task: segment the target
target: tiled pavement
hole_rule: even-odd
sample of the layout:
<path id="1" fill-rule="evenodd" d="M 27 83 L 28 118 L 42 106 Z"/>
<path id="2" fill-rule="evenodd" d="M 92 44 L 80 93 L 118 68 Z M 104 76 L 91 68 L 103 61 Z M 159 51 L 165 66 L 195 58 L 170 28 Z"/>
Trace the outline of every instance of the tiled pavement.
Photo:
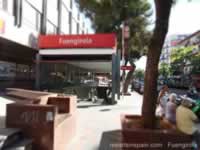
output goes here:
<path id="1" fill-rule="evenodd" d="M 118 104 L 110 106 L 95 105 L 87 102 L 84 102 L 78 103 L 78 107 L 77 132 L 76 137 L 74 138 L 69 147 L 69 150 L 107 150 L 112 149 L 109 144 L 107 143 L 112 144 L 107 140 L 112 139 L 112 141 L 115 141 L 115 138 L 120 138 L 120 133 L 117 131 L 121 128 L 120 123 L 120 114 L 126 113 L 135 114 L 140 114 L 141 112 L 142 96 L 137 93 L 133 92 L 131 96 L 125 96 L 123 100 L 122 98 L 118 102 Z"/>

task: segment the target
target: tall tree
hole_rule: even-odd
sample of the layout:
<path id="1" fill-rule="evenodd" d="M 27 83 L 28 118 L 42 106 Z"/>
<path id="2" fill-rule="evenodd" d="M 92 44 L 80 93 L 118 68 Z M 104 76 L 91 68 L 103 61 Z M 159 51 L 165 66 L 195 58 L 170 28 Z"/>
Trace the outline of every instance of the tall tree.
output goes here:
<path id="1" fill-rule="evenodd" d="M 142 113 L 144 120 L 144 128 L 150 128 L 152 129 L 156 127 L 155 123 L 156 123 L 155 111 L 156 107 L 157 97 L 157 88 L 158 68 L 159 60 L 161 52 L 165 39 L 166 35 L 168 31 L 169 18 L 173 1 L 174 0 L 154 0 L 156 12 L 156 19 L 155 26 L 152 38 L 151 39 L 147 54 L 147 62 L 145 76 L 145 82 L 144 93 L 142 109 Z"/>
<path id="2" fill-rule="evenodd" d="M 150 33 L 146 30 L 149 23 L 148 18 L 151 14 L 151 8 L 149 3 L 145 0 L 77 0 L 80 6 L 80 9 L 89 17 L 90 17 L 93 22 L 93 28 L 98 32 L 113 32 L 117 33 L 118 41 L 118 48 L 122 48 L 121 43 L 122 39 L 122 31 L 121 26 L 124 21 L 127 23 L 130 28 L 130 39 L 126 40 L 125 65 L 129 64 L 135 67 L 134 61 L 146 52 L 148 43 L 150 38 Z M 126 93 L 132 76 L 133 74 L 133 70 L 128 72 L 125 82 L 123 91 Z"/>

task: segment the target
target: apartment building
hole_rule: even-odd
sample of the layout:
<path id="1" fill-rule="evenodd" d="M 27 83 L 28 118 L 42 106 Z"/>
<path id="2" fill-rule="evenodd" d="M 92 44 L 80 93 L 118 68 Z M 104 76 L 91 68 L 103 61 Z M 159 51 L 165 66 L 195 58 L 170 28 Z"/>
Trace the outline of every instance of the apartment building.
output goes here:
<path id="1" fill-rule="evenodd" d="M 192 48 L 192 53 L 191 57 L 198 56 L 200 55 L 200 30 L 199 30 L 195 32 L 183 40 L 178 43 L 178 46 L 183 47 L 192 47 L 193 49 Z M 190 63 L 192 62 L 187 61 L 185 67 L 184 65 L 183 73 L 186 75 L 191 75 L 192 79 L 192 81 L 195 85 L 196 87 L 200 89 L 200 69 L 199 65 L 195 65 L 195 66 Z"/>
<path id="2" fill-rule="evenodd" d="M 170 64 L 170 60 L 171 50 L 176 47 L 177 43 L 182 40 L 186 38 L 188 35 L 182 34 L 178 34 L 180 35 L 172 35 L 167 37 L 164 44 L 160 58 L 160 64 L 163 63 L 165 63 Z"/>

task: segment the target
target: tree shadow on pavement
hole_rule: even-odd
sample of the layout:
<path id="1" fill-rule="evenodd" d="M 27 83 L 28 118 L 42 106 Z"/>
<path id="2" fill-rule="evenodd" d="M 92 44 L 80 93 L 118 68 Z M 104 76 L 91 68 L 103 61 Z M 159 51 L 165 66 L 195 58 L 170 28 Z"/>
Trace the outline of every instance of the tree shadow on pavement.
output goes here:
<path id="1" fill-rule="evenodd" d="M 102 109 L 98 111 L 104 112 L 111 111 L 111 109 Z"/>
<path id="2" fill-rule="evenodd" d="M 96 104 L 90 104 L 92 105 L 89 104 L 87 105 L 78 105 L 77 108 L 84 108 L 97 107 L 104 106 L 106 105 L 98 104 L 94 105 Z"/>
<path id="3" fill-rule="evenodd" d="M 77 108 L 84 108 L 97 107 L 109 106 L 113 106 L 112 105 L 104 103 L 95 103 L 97 104 L 93 103 L 86 103 L 84 104 L 83 102 L 82 104 L 78 104 Z"/>
<path id="4" fill-rule="evenodd" d="M 121 145 L 122 137 L 121 130 L 113 130 L 111 131 L 103 132 L 102 136 L 101 137 L 100 145 L 99 146 L 99 150 L 121 150 Z"/>

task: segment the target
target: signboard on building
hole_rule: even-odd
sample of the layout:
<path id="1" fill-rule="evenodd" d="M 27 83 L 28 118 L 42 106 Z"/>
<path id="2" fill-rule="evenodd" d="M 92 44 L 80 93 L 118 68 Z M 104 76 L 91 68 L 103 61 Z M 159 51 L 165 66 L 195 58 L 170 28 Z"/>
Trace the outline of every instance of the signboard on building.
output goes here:
<path id="1" fill-rule="evenodd" d="M 136 69 L 134 67 L 130 66 L 121 66 L 120 69 L 123 70 L 129 70 L 130 71 Z"/>
<path id="2" fill-rule="evenodd" d="M 44 49 L 49 49 L 62 48 L 60 49 L 67 48 L 115 48 L 116 46 L 116 38 L 115 34 L 91 34 L 87 35 L 45 35 L 41 35 L 39 38 L 39 48 Z"/>

